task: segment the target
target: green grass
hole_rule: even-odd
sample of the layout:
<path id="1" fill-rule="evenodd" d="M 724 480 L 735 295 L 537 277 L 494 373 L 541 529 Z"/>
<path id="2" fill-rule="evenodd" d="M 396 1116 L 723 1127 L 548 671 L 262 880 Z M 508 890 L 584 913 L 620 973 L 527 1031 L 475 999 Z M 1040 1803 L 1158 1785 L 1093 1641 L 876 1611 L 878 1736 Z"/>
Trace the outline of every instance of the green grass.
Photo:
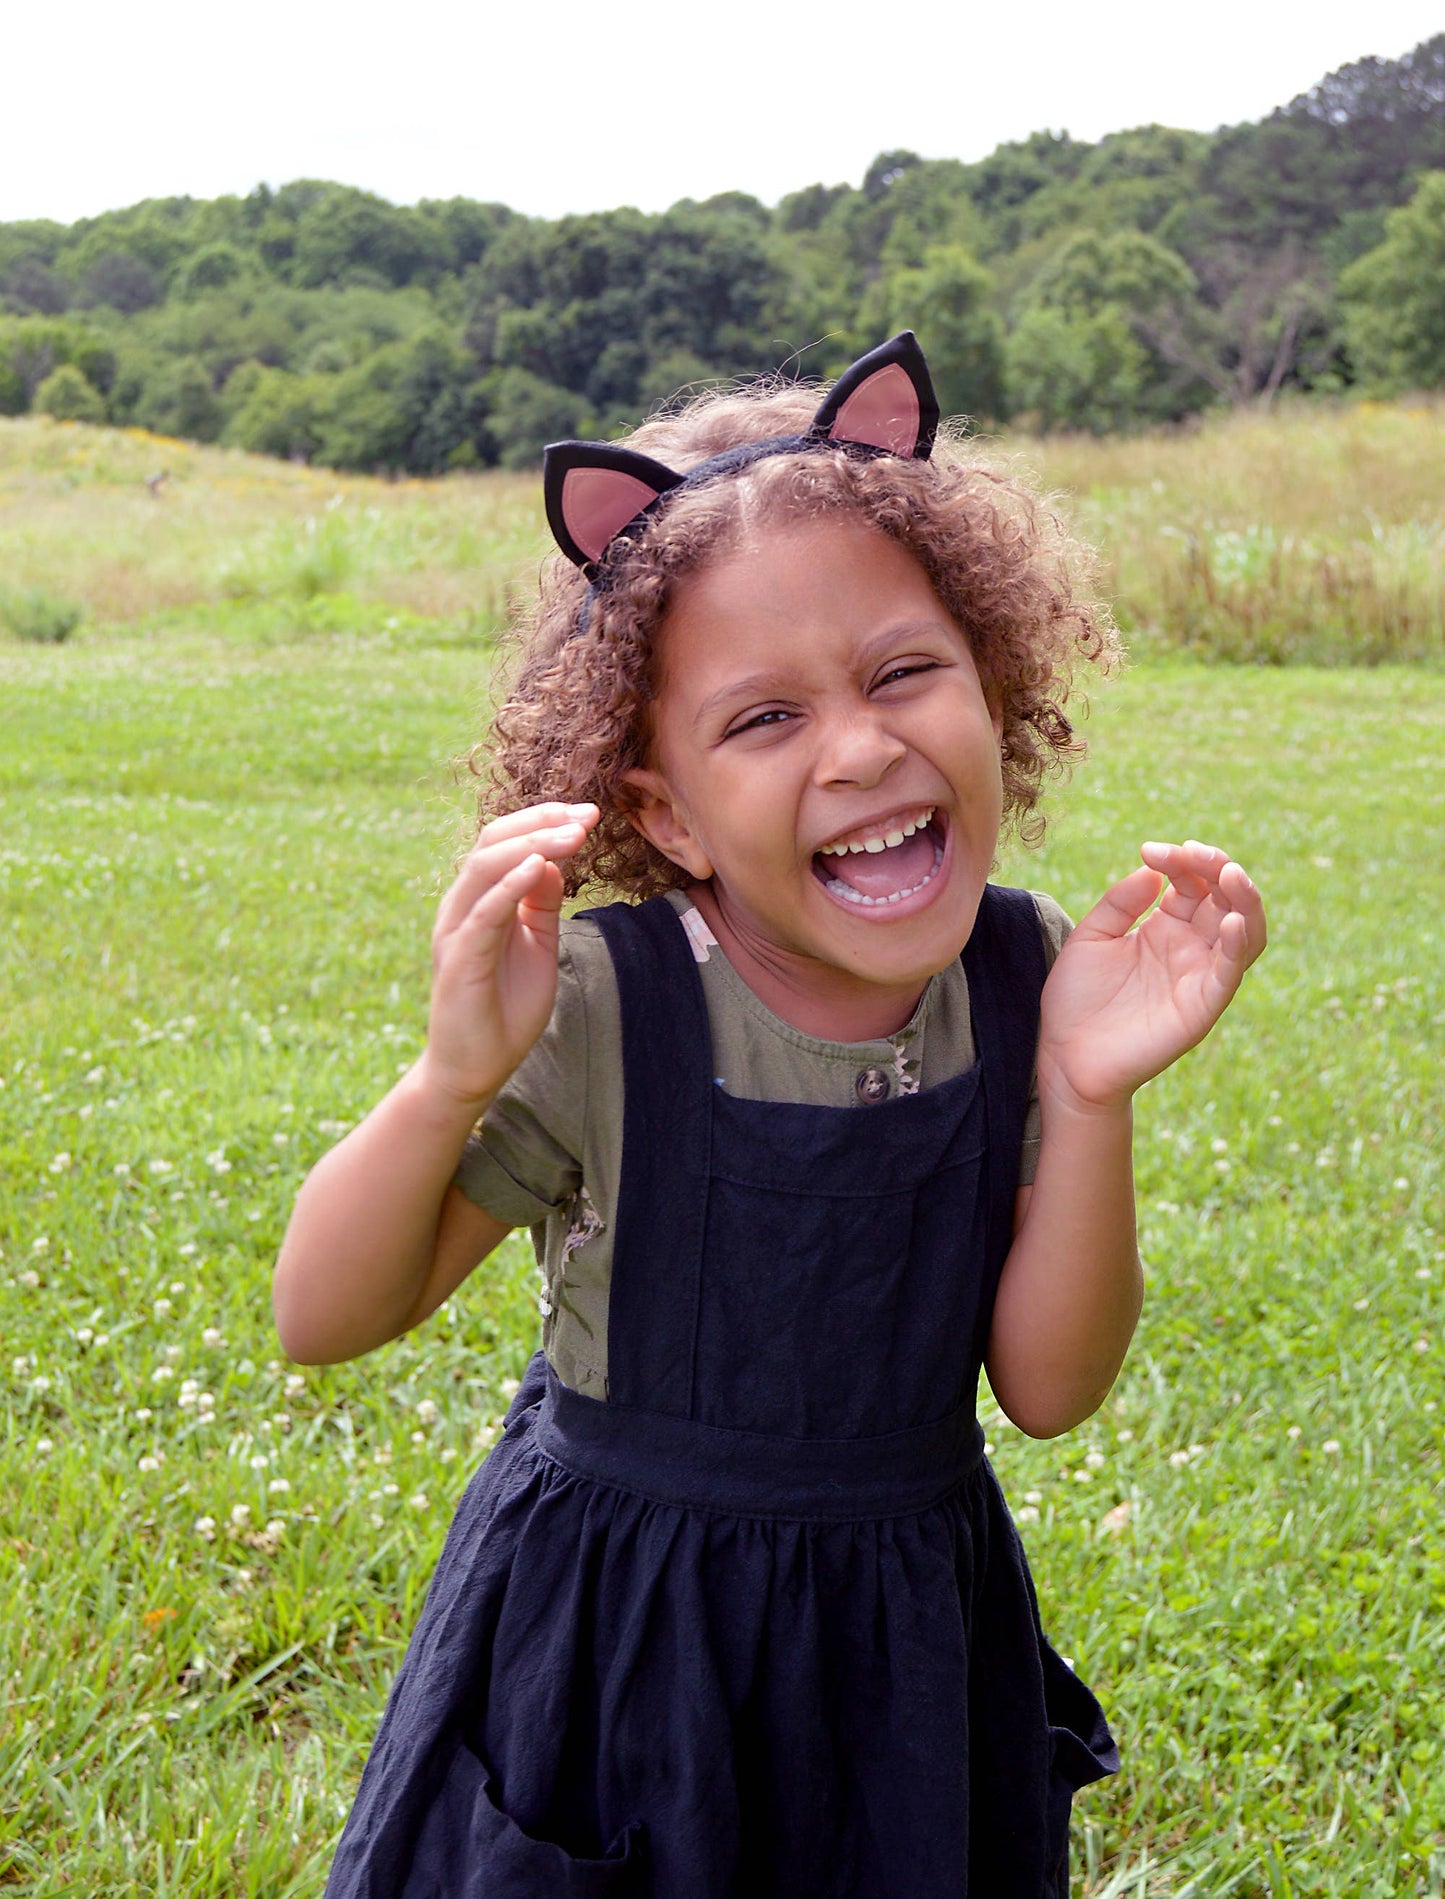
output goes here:
<path id="1" fill-rule="evenodd" d="M 0 1039 L 0 1369 L 5 1417 L 0 1623 L 8 1710 L 0 1744 L 0 1885 L 23 1894 L 315 1894 L 448 1517 L 534 1339 L 533 1266 L 516 1236 L 427 1329 L 352 1366 L 296 1372 L 281 1360 L 267 1314 L 268 1269 L 301 1174 L 420 1045 L 431 903 L 455 839 L 458 795 L 438 765 L 468 740 L 485 656 L 474 649 L 348 642 L 240 650 L 232 640 L 110 637 L 78 647 L 6 650 L 1 863 L 7 1003 Z M 1021 871 L 1078 911 L 1152 833 L 1226 840 L 1257 873 L 1271 901 L 1273 944 L 1221 1034 L 1145 1094 L 1139 1116 L 1139 1184 L 1150 1301 L 1130 1363 L 1106 1409 L 1067 1439 L 1035 1445 L 990 1413 L 997 1466 L 1025 1526 L 1051 1631 L 1107 1700 L 1125 1748 L 1124 1775 L 1079 1803 L 1080 1859 L 1092 1894 L 1438 1894 L 1445 1879 L 1445 1517 L 1442 1506 L 1441 1026 L 1445 1023 L 1445 681 L 1403 673 L 1265 672 L 1155 665 L 1126 677 L 1097 708 L 1095 750 L 1045 853 Z"/>
<path id="2" fill-rule="evenodd" d="M 298 1180 L 421 1045 L 429 925 L 466 802 L 444 767 L 480 730 L 493 628 L 541 539 L 534 482 L 369 483 L 129 435 L 28 422 L 0 424 L 0 575 L 8 587 L 84 605 L 87 618 L 63 645 L 0 639 L 0 1407 L 0 1889 L 26 1895 L 315 1895 L 450 1514 L 535 1340 L 535 1267 L 516 1236 L 424 1330 L 352 1366 L 300 1372 L 283 1361 L 269 1323 L 268 1274 Z M 1076 490 L 1146 659 L 1097 699 L 1091 764 L 1053 801 L 1061 816 L 1043 853 L 1005 868 L 1081 911 L 1150 836 L 1201 835 L 1230 845 L 1269 898 L 1273 944 L 1220 1033 L 1140 1099 L 1137 1176 L 1150 1297 L 1129 1366 L 1098 1417 L 1052 1445 L 1025 1440 L 984 1401 L 997 1467 L 1027 1535 L 1050 1631 L 1108 1703 L 1126 1771 L 1078 1803 L 1079 1891 L 1090 1899 L 1445 1895 L 1445 1263 L 1441 1182 L 1445 949 L 1445 680 L 1431 667 L 1239 668 L 1167 659 L 1168 528 L 1351 549 L 1368 539 L 1359 493 L 1390 532 L 1438 532 L 1440 446 L 1410 410 L 1360 410 L 1328 423 L 1241 418 L 1194 438 L 1031 448 L 1045 478 Z M 1439 565 L 1417 574 L 1410 612 L 1439 598 Z M 143 476 L 171 467 L 158 500 Z"/>

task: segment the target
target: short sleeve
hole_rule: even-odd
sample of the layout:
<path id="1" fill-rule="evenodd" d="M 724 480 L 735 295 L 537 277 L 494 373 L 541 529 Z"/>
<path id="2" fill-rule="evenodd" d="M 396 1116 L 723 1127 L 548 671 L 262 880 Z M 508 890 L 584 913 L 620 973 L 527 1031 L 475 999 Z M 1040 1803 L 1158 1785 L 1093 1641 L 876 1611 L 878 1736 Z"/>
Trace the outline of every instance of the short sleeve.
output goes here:
<path id="1" fill-rule="evenodd" d="M 1070 917 L 1051 896 L 1041 892 L 1031 892 L 1038 912 L 1044 943 L 1046 965 L 1050 970 L 1073 927 Z M 1019 1186 L 1031 1185 L 1035 1177 L 1041 1140 L 1041 1116 L 1035 1075 L 1031 1088 L 1020 1155 Z"/>
<path id="2" fill-rule="evenodd" d="M 587 1097 L 589 1050 L 585 988 L 565 923 L 559 946 L 557 995 L 546 1028 L 469 1137 L 453 1180 L 465 1195 L 494 1218 L 514 1226 L 536 1226 L 574 1198 L 582 1183 L 583 1134 Z"/>

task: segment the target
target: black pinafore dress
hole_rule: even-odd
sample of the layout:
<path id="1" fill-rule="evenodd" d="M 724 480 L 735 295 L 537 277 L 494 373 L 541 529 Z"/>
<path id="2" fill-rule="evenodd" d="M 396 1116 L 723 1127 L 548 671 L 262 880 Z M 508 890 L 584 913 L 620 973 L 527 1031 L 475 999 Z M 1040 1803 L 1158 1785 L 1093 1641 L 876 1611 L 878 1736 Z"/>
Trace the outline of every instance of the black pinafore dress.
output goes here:
<path id="1" fill-rule="evenodd" d="M 968 1073 L 932 1089 L 851 1110 L 735 1099 L 714 1083 L 702 984 L 676 912 L 663 900 L 595 912 L 618 974 L 624 1031 L 625 1125 L 609 1322 L 609 1402 L 578 1395 L 534 1359 L 496 1447 L 466 1490 L 367 1765 L 326 1889 L 328 1899 L 1068 1899 L 1068 1815 L 1073 1789 L 1118 1768 L 1099 1704 L 1044 1640 L 1021 1542 L 984 1453 L 974 1403 L 994 1292 L 1008 1247 L 1044 967 L 1037 913 L 1027 893 L 989 887 L 964 956 L 979 1060 Z"/>

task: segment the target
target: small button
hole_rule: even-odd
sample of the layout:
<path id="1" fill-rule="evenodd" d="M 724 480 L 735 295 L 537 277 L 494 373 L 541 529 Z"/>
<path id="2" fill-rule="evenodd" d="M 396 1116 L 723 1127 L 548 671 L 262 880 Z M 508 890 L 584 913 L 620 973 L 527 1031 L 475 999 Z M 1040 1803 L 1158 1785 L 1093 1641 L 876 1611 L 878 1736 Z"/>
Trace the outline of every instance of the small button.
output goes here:
<path id="1" fill-rule="evenodd" d="M 890 1093 L 890 1083 L 887 1071 L 879 1066 L 870 1066 L 861 1070 L 855 1078 L 855 1092 L 860 1102 L 866 1105 L 873 1105 L 887 1099 Z"/>

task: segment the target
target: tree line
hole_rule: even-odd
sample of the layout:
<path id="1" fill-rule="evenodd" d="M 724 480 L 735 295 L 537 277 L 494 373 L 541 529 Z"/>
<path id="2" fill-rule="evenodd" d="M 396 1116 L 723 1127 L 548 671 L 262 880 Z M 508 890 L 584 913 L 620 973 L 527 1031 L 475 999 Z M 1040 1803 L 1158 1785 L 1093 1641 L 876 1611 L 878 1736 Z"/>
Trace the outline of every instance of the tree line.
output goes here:
<path id="1" fill-rule="evenodd" d="M 44 220 L 0 224 L 0 414 L 44 411 L 349 468 L 422 472 L 535 462 L 546 439 L 615 434 L 683 386 L 765 369 L 828 376 L 898 327 L 920 332 L 946 412 L 1045 429 L 1120 430 L 1179 420 L 1217 403 L 1267 402 L 1283 389 L 1317 393 L 1445 387 L 1445 32 L 1396 61 L 1366 59 L 1344 67 L 1262 121 L 1204 134 L 1147 126 L 1091 142 L 1040 132 L 971 163 L 881 153 L 858 186 L 812 184 L 769 207 L 738 191 L 648 214 L 627 208 L 548 221 L 461 197 L 402 207 L 343 184 L 306 180 L 216 200 L 156 199 L 67 226 Z"/>

